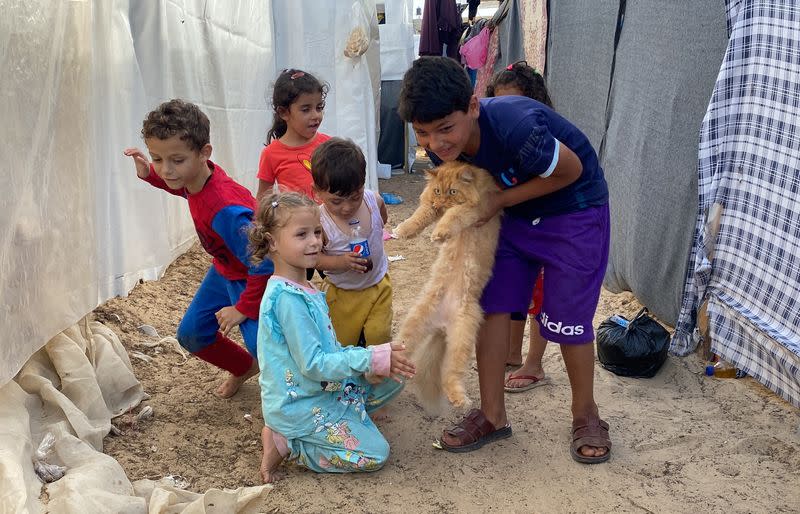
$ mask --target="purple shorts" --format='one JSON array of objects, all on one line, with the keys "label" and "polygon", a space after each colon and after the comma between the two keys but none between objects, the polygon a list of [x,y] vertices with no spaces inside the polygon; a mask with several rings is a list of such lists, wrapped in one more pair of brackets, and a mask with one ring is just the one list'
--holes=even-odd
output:
[{"label": "purple shorts", "polygon": [[542,309],[537,318],[542,336],[547,340],[563,344],[582,344],[594,341],[593,321],[608,260],[610,226],[608,204],[566,214],[529,220],[512,216],[503,217],[493,274],[484,290],[481,303],[486,314],[521,312],[528,311],[534,286],[540,270],[544,269],[544,291]]}]

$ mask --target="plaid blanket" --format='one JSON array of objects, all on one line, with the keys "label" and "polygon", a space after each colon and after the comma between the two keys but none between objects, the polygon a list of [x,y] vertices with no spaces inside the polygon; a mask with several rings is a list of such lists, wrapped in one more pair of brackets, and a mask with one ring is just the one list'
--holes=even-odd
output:
[{"label": "plaid blanket", "polygon": [[707,299],[712,351],[743,370],[795,405],[800,406],[800,219],[800,3],[777,0],[727,0],[729,43],[702,126],[698,159],[699,187],[699,208],[682,301],[682,305],[671,350],[681,356],[693,351],[699,339],[695,328],[698,308]]}]

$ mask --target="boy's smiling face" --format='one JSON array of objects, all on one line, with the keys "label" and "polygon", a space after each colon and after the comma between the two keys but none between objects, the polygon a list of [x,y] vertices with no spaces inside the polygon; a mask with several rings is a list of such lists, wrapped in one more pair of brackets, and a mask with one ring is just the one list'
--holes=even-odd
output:
[{"label": "boy's smiling face", "polygon": [[149,151],[156,174],[164,180],[169,188],[174,189],[186,188],[189,193],[194,194],[202,189],[211,172],[207,164],[212,149],[209,143],[199,150],[193,150],[186,141],[182,140],[178,134],[166,139],[161,139],[154,137],[145,139],[145,143]]},{"label": "boy's smiling face", "polygon": [[419,145],[438,156],[442,161],[448,162],[457,160],[462,153],[473,156],[478,152],[480,141],[480,132],[478,124],[479,108],[477,97],[472,95],[467,112],[456,110],[443,118],[429,122],[414,121],[412,123]]}]

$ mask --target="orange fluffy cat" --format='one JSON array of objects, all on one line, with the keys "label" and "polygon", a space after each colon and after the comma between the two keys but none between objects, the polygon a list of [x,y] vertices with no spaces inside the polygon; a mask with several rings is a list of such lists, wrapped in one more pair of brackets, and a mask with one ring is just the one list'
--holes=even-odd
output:
[{"label": "orange fluffy cat", "polygon": [[483,225],[475,226],[483,211],[482,206],[489,195],[499,189],[487,171],[461,162],[449,162],[427,172],[428,182],[420,197],[419,206],[412,216],[396,227],[394,234],[401,239],[415,236],[433,222],[437,222],[431,236],[432,241],[441,244],[437,258],[432,267],[429,280],[402,324],[396,338],[407,345],[417,368],[415,382],[423,404],[434,411],[441,406],[444,395],[456,408],[470,404],[462,382],[474,350],[477,334],[483,320],[483,312],[479,303],[482,292],[492,272],[500,224],[500,214],[496,215]]}]

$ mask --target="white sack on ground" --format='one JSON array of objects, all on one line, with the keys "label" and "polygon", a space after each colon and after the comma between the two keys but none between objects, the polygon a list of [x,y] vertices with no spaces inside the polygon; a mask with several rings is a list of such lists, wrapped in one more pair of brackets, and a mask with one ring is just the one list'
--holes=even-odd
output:
[{"label": "white sack on ground", "polygon": [[[85,320],[59,334],[31,357],[16,378],[0,388],[0,512],[35,513],[48,511],[62,513],[172,513],[237,512],[269,490],[268,486],[241,488],[234,491],[211,490],[204,494],[177,490],[167,485],[144,480],[131,484],[120,465],[111,457],[102,453],[103,441],[111,426],[111,418],[137,406],[146,396],[134,375],[125,350],[117,336],[102,324]],[[66,467],[66,475],[54,482],[44,485],[34,472],[33,459],[40,442],[49,433],[55,437],[55,443],[45,462]],[[205,509],[207,503],[213,503],[221,510]]]}]

